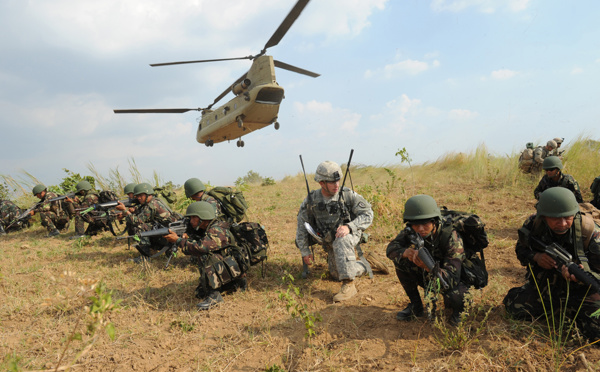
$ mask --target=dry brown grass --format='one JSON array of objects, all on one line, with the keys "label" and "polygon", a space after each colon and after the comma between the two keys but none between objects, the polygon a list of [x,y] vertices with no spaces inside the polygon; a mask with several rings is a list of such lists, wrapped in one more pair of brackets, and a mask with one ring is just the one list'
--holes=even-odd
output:
[{"label": "dry brown grass", "polygon": [[[409,168],[356,167],[352,175],[355,188],[373,200],[378,217],[369,231],[372,241],[363,248],[384,255],[385,247],[401,226],[402,206],[406,198],[417,193],[428,193],[448,208],[476,212],[486,221],[492,244],[486,251],[491,283],[475,295],[475,307],[489,315],[481,334],[460,351],[445,351],[439,340],[439,331],[429,322],[397,323],[394,314],[408,302],[396,277],[376,275],[374,280],[359,279],[357,297],[343,304],[331,304],[332,296],[339,290],[339,284],[325,279],[326,265],[323,254],[317,251],[317,264],[310,279],[296,281],[310,309],[321,314],[324,320],[316,326],[317,335],[311,340],[304,339],[305,329],[301,320],[291,318],[276,292],[287,288],[280,278],[288,271],[299,277],[300,259],[294,243],[297,209],[306,194],[302,175],[289,177],[271,186],[252,186],[245,194],[251,206],[248,216],[266,227],[272,245],[265,275],[262,279],[259,266],[251,269],[249,292],[226,295],[224,305],[208,312],[197,312],[193,295],[197,282],[197,270],[190,266],[186,257],[178,256],[168,270],[163,270],[164,260],[158,259],[144,265],[129,264],[126,259],[137,255],[106,234],[81,245],[62,236],[56,239],[45,239],[41,226],[0,238],[0,356],[2,369],[37,370],[56,367],[67,338],[84,310],[86,298],[77,295],[77,289],[56,278],[67,270],[79,278],[104,281],[115,297],[123,300],[121,310],[109,315],[116,328],[116,341],[111,341],[104,333],[73,369],[84,371],[171,371],[254,371],[276,366],[288,371],[398,371],[461,370],[518,371],[557,370],[551,355],[555,352],[545,337],[543,322],[535,325],[506,319],[501,301],[508,289],[523,282],[524,269],[520,267],[513,252],[517,229],[534,209],[532,194],[536,181],[505,168],[515,158],[489,158],[480,147],[474,154],[451,155],[435,163]],[[580,344],[576,340],[560,352],[566,359],[562,370],[599,370],[600,354],[597,348],[585,348],[570,359],[566,356]],[[73,340],[64,360],[72,359],[83,345]],[[477,328],[482,323],[482,312],[467,323]],[[52,306],[43,306],[48,298],[53,298]]]}]

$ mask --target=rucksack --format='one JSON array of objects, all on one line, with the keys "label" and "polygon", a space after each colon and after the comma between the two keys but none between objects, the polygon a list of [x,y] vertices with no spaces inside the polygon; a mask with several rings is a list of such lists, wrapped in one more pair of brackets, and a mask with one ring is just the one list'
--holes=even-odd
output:
[{"label": "rucksack", "polygon": [[442,207],[441,212],[443,220],[441,242],[449,241],[452,230],[456,230],[463,240],[465,259],[461,267],[461,281],[468,286],[472,286],[477,289],[485,287],[488,283],[488,277],[483,250],[489,245],[489,240],[485,229],[485,225],[479,216],[459,211],[449,210],[445,207]]},{"label": "rucksack", "polygon": [[99,195],[99,201],[100,203],[104,203],[112,201],[119,200],[119,199],[115,192],[111,190],[104,190],[99,192],[98,197]]},{"label": "rucksack", "polygon": [[598,177],[596,177],[590,187],[590,190],[594,195],[599,194],[600,194],[600,176]]},{"label": "rucksack", "polygon": [[177,200],[177,196],[175,192],[170,189],[171,188],[157,186],[153,188],[153,189],[155,193],[158,197],[162,197],[168,204],[172,204],[176,202]]},{"label": "rucksack", "polygon": [[244,249],[247,253],[248,262],[253,266],[267,259],[267,253],[269,246],[268,238],[264,229],[261,225],[255,222],[246,222],[239,224],[234,224],[229,228],[236,240],[238,246]]},{"label": "rucksack", "polygon": [[215,187],[206,193],[218,201],[221,207],[222,212],[234,222],[240,222],[245,217],[245,213],[248,207],[247,203],[241,191],[236,191],[230,187]]}]

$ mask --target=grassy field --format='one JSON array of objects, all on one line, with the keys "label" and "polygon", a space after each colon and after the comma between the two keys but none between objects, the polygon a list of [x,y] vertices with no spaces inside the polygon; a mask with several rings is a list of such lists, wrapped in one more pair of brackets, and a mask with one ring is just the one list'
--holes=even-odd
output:
[{"label": "grassy field", "polygon": [[[376,275],[374,279],[358,279],[358,295],[343,304],[331,303],[341,284],[327,279],[325,255],[317,249],[317,262],[309,279],[300,279],[300,256],[294,245],[297,210],[306,193],[303,176],[287,177],[269,186],[250,186],[244,193],[251,206],[247,218],[265,225],[270,241],[270,256],[261,275],[261,266],[254,266],[249,273],[249,291],[225,295],[225,304],[207,312],[196,311],[194,293],[199,274],[186,256],[177,256],[166,271],[163,257],[142,265],[126,262],[137,253],[107,233],[90,239],[70,240],[74,230],[55,239],[44,238],[46,232],[37,222],[32,228],[0,238],[0,370],[55,370],[96,371],[423,371],[435,370],[544,371],[551,370],[594,371],[600,369],[600,351],[576,336],[561,343],[547,327],[544,318],[535,324],[511,320],[505,316],[502,299],[510,288],[522,284],[525,271],[515,258],[514,247],[518,228],[534,210],[533,190],[538,180],[517,172],[516,157],[490,157],[484,145],[469,154],[450,154],[432,163],[417,166],[387,167],[356,166],[351,170],[354,188],[373,203],[376,219],[368,231],[372,238],[362,249],[379,254],[392,270],[393,264],[385,258],[385,247],[402,227],[403,204],[408,197],[421,193],[432,195],[441,206],[477,213],[486,223],[491,243],[485,252],[491,281],[484,290],[472,291],[473,303],[465,322],[457,329],[423,320],[403,324],[395,320],[396,311],[403,309],[408,301],[395,275]],[[600,157],[596,143],[582,139],[569,148],[565,158],[565,172],[573,175],[580,183],[585,200],[590,200],[589,185],[600,172]],[[300,316],[292,317],[288,308],[299,310]],[[312,189],[319,186],[308,175]],[[306,338],[308,320],[308,327],[315,335]],[[280,296],[290,288],[289,296]]]}]

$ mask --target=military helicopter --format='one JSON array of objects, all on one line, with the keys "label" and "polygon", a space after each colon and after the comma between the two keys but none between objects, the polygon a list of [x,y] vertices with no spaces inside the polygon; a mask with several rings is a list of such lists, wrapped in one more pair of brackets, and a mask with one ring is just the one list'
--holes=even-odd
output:
[{"label": "military helicopter", "polygon": [[[249,70],[224,91],[209,105],[203,108],[138,109],[115,109],[113,113],[184,113],[190,111],[201,111],[202,116],[199,120],[196,139],[200,143],[204,143],[207,147],[211,147],[216,143],[237,139],[237,147],[244,147],[242,136],[272,124],[277,131],[281,127],[277,120],[279,107],[284,97],[284,89],[276,82],[275,67],[314,77],[320,76],[319,74],[275,60],[270,56],[265,54],[267,49],[278,44],[298,17],[310,0],[298,0],[286,17],[258,54],[242,57],[174,62],[151,64],[152,67],[183,64],[211,62],[248,59],[253,61]],[[225,104],[213,110],[212,107],[230,92],[236,96]]]}]

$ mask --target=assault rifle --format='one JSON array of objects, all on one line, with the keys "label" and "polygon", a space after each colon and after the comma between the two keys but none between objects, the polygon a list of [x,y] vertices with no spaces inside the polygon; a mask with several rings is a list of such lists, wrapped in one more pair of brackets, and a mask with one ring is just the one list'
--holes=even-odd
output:
[{"label": "assault rifle", "polygon": [[10,224],[4,229],[7,231],[12,227],[15,226],[25,223],[31,218],[31,211],[35,210],[38,206],[42,204],[42,202],[41,201],[36,203],[31,207],[22,213]]},{"label": "assault rifle", "polygon": [[[161,237],[169,234],[169,230],[175,232],[178,236],[182,236],[186,230],[187,226],[187,220],[185,219],[184,219],[170,223],[167,227],[158,227],[154,229],[148,231],[144,231],[137,234],[123,237],[116,237],[117,240],[133,238],[133,239],[138,241],[142,238]],[[169,264],[171,259],[176,255],[177,251],[177,247],[174,243],[169,245],[167,245],[157,253],[149,258],[154,258],[159,256],[163,254],[167,254],[169,256],[165,266],[165,270]]]},{"label": "assault rifle", "polygon": [[59,201],[63,200],[67,198],[71,198],[75,196],[75,192],[71,192],[69,193],[52,198],[44,202],[50,203],[52,202]]},{"label": "assault rifle", "polygon": [[557,264],[558,270],[561,270],[562,266],[566,266],[570,274],[574,275],[578,281],[591,287],[594,292],[600,292],[600,281],[590,273],[579,267],[577,263],[573,262],[571,254],[557,243],[552,243],[548,245],[531,235],[529,236],[530,240],[535,244],[532,244],[533,248],[550,256]]},{"label": "assault rifle", "polygon": [[85,215],[92,211],[105,211],[112,208],[117,207],[118,203],[122,203],[126,207],[128,208],[138,204],[137,201],[133,201],[129,199],[120,201],[118,200],[95,204],[87,208],[79,208],[75,211],[79,211],[81,215]]},{"label": "assault rifle", "polygon": [[414,244],[416,251],[417,249],[419,259],[423,262],[432,274],[436,276],[439,281],[441,285],[445,290],[449,288],[448,284],[443,278],[440,272],[439,262],[435,262],[428,249],[424,245],[424,240],[418,233],[414,233],[409,236],[410,241]]}]

